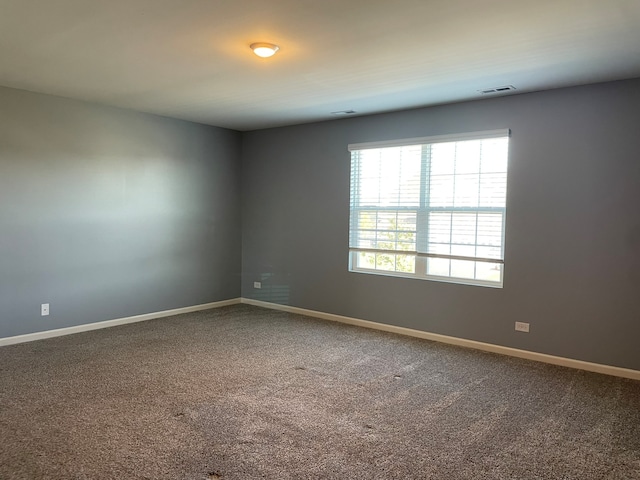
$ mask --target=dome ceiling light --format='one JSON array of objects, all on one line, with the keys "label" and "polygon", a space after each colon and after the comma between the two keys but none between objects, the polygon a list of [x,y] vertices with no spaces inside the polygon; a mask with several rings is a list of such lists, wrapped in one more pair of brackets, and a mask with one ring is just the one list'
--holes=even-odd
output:
[{"label": "dome ceiling light", "polygon": [[250,45],[250,47],[258,57],[267,58],[272,56],[278,51],[280,47],[274,44],[268,43],[254,43]]}]

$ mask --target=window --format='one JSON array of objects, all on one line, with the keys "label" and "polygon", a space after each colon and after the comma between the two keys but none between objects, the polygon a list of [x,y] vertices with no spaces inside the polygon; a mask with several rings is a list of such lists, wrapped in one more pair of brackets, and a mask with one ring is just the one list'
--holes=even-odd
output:
[{"label": "window", "polygon": [[501,287],[503,282],[508,146],[509,130],[495,131],[349,145],[351,156],[350,219],[350,256],[349,267],[351,271],[479,285]]}]

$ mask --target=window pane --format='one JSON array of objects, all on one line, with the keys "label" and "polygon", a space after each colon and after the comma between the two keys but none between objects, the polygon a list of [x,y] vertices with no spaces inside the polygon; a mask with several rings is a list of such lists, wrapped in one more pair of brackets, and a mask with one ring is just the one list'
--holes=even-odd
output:
[{"label": "window pane", "polygon": [[397,226],[398,230],[402,230],[415,231],[416,229],[416,219],[417,215],[416,212],[407,212],[403,213],[397,213]]},{"label": "window pane", "polygon": [[504,207],[506,203],[506,173],[494,173],[490,174],[482,174],[479,178],[480,185],[479,196],[479,205],[487,207]]},{"label": "window pane", "polygon": [[356,238],[356,247],[363,248],[376,248],[376,232],[358,232],[358,236]]},{"label": "window pane", "polygon": [[415,273],[415,256],[405,255],[396,255],[396,271],[400,272],[411,273]]},{"label": "window pane", "polygon": [[431,176],[438,175],[453,175],[455,171],[455,157],[456,147],[455,142],[451,142],[447,143],[439,143],[431,145],[430,166],[430,172]]},{"label": "window pane", "polygon": [[478,246],[476,249],[476,256],[480,258],[498,259],[502,258],[502,253],[501,248],[497,247],[490,247]]},{"label": "window pane", "polygon": [[377,221],[376,228],[379,230],[395,230],[395,225],[397,212],[387,212],[381,211],[383,212],[378,212],[377,217]]},{"label": "window pane", "polygon": [[370,211],[364,212],[359,212],[358,219],[358,228],[362,230],[363,229],[374,229],[376,225],[376,212]]},{"label": "window pane", "polygon": [[449,243],[451,240],[451,213],[430,213],[428,218],[429,226],[429,243]]},{"label": "window pane", "polygon": [[508,138],[497,138],[495,139],[486,139],[482,141],[482,153],[480,171],[484,173],[497,172],[507,172],[508,146]]},{"label": "window pane", "polygon": [[395,238],[395,233],[391,232],[377,231],[377,240],[375,246],[376,249],[387,250],[394,250],[396,245]]},{"label": "window pane", "polygon": [[452,233],[451,242],[458,244],[475,244],[476,226],[476,213],[454,213],[452,216]]},{"label": "window pane", "polygon": [[450,259],[431,258],[427,258],[427,274],[432,275],[445,276],[449,276],[450,266]]},{"label": "window pane", "polygon": [[501,281],[502,267],[500,264],[496,264],[483,262],[476,262],[476,279],[486,281],[499,282]]},{"label": "window pane", "polygon": [[451,277],[466,278],[472,279],[475,278],[475,263],[477,263],[473,261],[457,260],[451,260]]},{"label": "window pane", "polygon": [[415,234],[412,232],[397,232],[397,242],[396,247],[398,250],[411,251],[416,251]]},{"label": "window pane", "polygon": [[375,268],[375,254],[366,252],[359,252],[357,255],[357,268],[364,268],[371,269]]},{"label": "window pane", "polygon": [[357,153],[352,160],[352,190],[358,191],[356,206],[419,206],[420,191],[422,146],[413,146],[363,150]]},{"label": "window pane", "polygon": [[451,255],[472,257],[476,255],[476,249],[475,245],[460,245],[452,244],[451,247]]},{"label": "window pane", "polygon": [[457,175],[455,178],[454,197],[454,201],[453,205],[457,207],[477,207],[479,202],[480,190],[480,180],[478,174],[467,174],[463,175]]},{"label": "window pane", "polygon": [[376,258],[376,269],[380,270],[391,271],[395,271],[395,255],[391,254],[375,254]]},{"label": "window pane", "polygon": [[416,212],[381,211],[377,213],[375,227],[377,231],[376,236],[375,248],[386,250],[406,250],[415,251],[416,247]]},{"label": "window pane", "polygon": [[503,228],[503,217],[501,213],[491,214],[493,213],[479,213],[477,216],[477,241],[478,245],[502,246]]},{"label": "window pane", "polygon": [[435,207],[448,207],[453,205],[454,197],[454,191],[455,177],[452,175],[441,175],[437,176],[432,176],[431,179],[429,189],[429,205]]},{"label": "window pane", "polygon": [[428,249],[428,253],[439,254],[447,255],[451,254],[451,244],[449,243],[444,244],[430,243]]},{"label": "window pane", "polygon": [[480,169],[480,153],[482,140],[475,140],[469,141],[456,142],[455,169],[456,175],[475,173],[479,173]]}]

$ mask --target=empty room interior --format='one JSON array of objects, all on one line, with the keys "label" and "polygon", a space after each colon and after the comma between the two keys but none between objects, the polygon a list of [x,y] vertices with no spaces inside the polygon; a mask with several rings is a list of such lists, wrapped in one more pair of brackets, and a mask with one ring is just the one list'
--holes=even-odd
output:
[{"label": "empty room interior", "polygon": [[535,2],[451,0],[350,1],[76,0],[0,0],[0,479],[610,479],[640,479],[640,1],[542,0]]}]

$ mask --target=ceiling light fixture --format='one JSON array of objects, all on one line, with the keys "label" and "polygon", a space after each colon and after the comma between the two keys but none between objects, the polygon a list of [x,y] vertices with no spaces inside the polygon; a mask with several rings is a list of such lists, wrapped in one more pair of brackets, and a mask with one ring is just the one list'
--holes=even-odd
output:
[{"label": "ceiling light fixture", "polygon": [[280,47],[274,44],[268,43],[254,43],[249,46],[254,52],[257,56],[265,58],[273,56],[279,49]]}]

